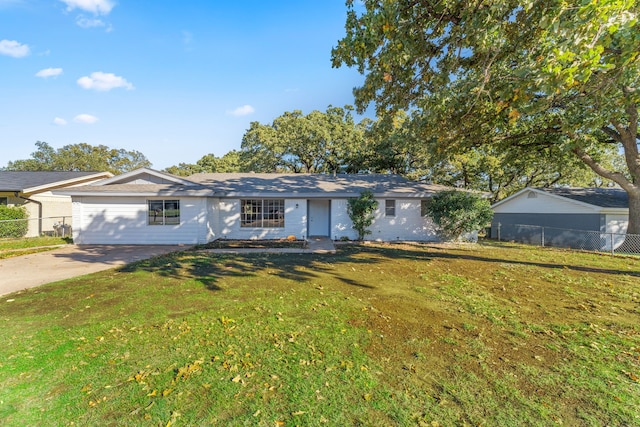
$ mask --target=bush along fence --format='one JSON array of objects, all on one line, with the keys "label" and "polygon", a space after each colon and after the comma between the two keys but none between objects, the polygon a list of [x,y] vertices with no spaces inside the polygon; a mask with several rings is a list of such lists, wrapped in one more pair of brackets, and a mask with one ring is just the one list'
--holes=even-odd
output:
[{"label": "bush along fence", "polygon": [[559,247],[616,254],[640,254],[640,235],[633,234],[567,229],[535,225],[517,224],[498,224],[491,232],[491,237],[501,241],[511,241],[542,246]]},{"label": "bush along fence", "polygon": [[27,236],[33,237],[40,236],[72,237],[71,217],[60,216],[58,217],[49,217],[22,219],[8,219],[0,218],[0,238],[21,238]]}]

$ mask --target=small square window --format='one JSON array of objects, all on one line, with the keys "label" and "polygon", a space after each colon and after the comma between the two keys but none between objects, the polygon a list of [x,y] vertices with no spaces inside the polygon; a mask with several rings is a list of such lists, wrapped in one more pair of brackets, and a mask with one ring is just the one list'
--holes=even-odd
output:
[{"label": "small square window", "polygon": [[0,197],[0,206],[7,206],[8,204],[8,197]]},{"label": "small square window", "polygon": [[385,203],[385,216],[389,216],[393,217],[397,214],[395,213],[396,207],[396,201],[394,200],[386,200]]}]

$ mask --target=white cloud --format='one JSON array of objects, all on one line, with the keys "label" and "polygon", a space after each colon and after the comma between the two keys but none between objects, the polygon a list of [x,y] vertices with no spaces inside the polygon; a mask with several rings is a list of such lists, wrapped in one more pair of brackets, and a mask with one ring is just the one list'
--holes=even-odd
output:
[{"label": "white cloud", "polygon": [[106,23],[100,19],[96,18],[88,18],[83,15],[79,15],[76,19],[76,23],[79,27],[87,29],[89,28],[104,27],[106,26]]},{"label": "white cloud", "polygon": [[10,56],[17,58],[25,57],[30,54],[30,49],[28,45],[22,44],[14,40],[8,40],[4,39],[0,41],[0,54]]},{"label": "white cloud", "polygon": [[256,110],[250,105],[245,105],[234,109],[236,110],[228,111],[227,113],[234,116],[245,116],[250,114],[254,112]]},{"label": "white cloud", "polygon": [[56,77],[64,72],[62,68],[46,68],[48,69],[43,69],[39,71],[34,75],[37,77],[45,78],[52,77]]},{"label": "white cloud", "polygon": [[123,77],[117,76],[111,73],[94,72],[89,76],[84,76],[77,80],[77,84],[85,89],[93,89],[99,91],[108,91],[115,88],[125,88],[128,90],[134,89],[134,86],[125,79]]},{"label": "white cloud", "polygon": [[92,124],[96,123],[98,120],[98,118],[94,116],[87,114],[80,114],[76,116],[75,116],[73,120],[77,123]]},{"label": "white cloud", "polygon": [[115,5],[114,1],[108,0],[59,0],[67,5],[67,10],[71,11],[77,8],[84,11],[92,13],[95,15],[108,15],[112,9]]},{"label": "white cloud", "polygon": [[53,119],[53,124],[61,126],[63,126],[67,124],[67,122],[66,120],[62,118],[57,117]]}]

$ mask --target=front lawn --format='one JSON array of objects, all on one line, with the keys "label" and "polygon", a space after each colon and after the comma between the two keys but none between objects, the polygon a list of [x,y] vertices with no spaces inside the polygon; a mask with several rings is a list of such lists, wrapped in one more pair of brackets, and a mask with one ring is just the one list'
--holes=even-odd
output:
[{"label": "front lawn", "polygon": [[69,238],[53,237],[33,237],[31,238],[9,239],[10,238],[0,239],[0,259],[30,254],[55,249],[62,245],[69,244],[73,241]]},{"label": "front lawn", "polygon": [[640,425],[640,265],[636,259],[507,244],[488,243],[462,246],[374,245],[341,247],[335,255],[267,254],[236,255],[189,251],[0,297],[0,424],[7,426],[40,425],[166,425],[349,426],[552,425],[623,426]]}]

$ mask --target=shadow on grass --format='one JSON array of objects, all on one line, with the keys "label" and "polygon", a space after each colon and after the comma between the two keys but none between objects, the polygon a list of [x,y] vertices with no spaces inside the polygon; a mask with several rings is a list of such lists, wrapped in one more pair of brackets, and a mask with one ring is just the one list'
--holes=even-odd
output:
[{"label": "shadow on grass", "polygon": [[[462,253],[458,249],[455,254],[445,248],[431,245],[424,245],[423,248],[431,250],[427,253],[420,251],[423,256],[416,256],[414,251],[396,250],[397,256],[405,258],[428,260],[439,259],[460,259],[472,261],[491,263],[506,263],[538,267],[552,269],[566,269],[583,272],[617,275],[625,275],[635,277],[640,277],[640,269],[634,271],[610,269],[559,263],[550,263],[518,260],[505,257],[497,257],[493,258]],[[503,246],[499,248],[503,250],[509,250],[509,247]],[[484,249],[490,249],[486,245]]]},{"label": "shadow on grass", "polygon": [[364,264],[369,265],[376,262],[380,251],[367,248],[354,247],[339,251],[336,255],[256,253],[246,254],[217,254],[190,250],[168,254],[141,261],[135,262],[119,268],[118,271],[125,272],[147,271],[166,277],[188,280],[195,280],[201,283],[208,289],[214,291],[222,290],[216,283],[222,278],[256,276],[261,272],[267,272],[281,278],[298,282],[314,280],[323,275],[328,275],[347,285],[366,288],[375,288],[362,280],[358,280],[340,273],[343,269],[335,268],[341,264]]},{"label": "shadow on grass", "polygon": [[[414,246],[389,244],[390,245],[364,245],[342,246],[336,254],[276,254],[272,253],[232,254],[216,254],[181,248],[173,248],[182,251],[161,254],[152,258],[131,263],[119,268],[121,272],[149,271],[161,276],[185,280],[195,280],[210,290],[215,291],[221,290],[217,283],[221,278],[257,276],[265,271],[278,277],[298,282],[315,280],[322,276],[328,276],[350,286],[372,289],[376,287],[368,283],[367,276],[358,265],[375,265],[378,261],[391,258],[399,259],[429,261],[440,259],[463,260],[485,263],[507,263],[538,267],[548,269],[566,269],[583,272],[640,277],[640,270],[629,271],[570,264],[547,262],[539,262],[509,258],[509,246],[501,246],[495,251],[491,251],[491,246],[457,247],[450,248],[438,245],[418,244]],[[88,262],[101,258],[110,251],[104,248],[99,248],[80,254],[71,255]],[[119,254],[116,258],[132,257],[130,252],[140,248],[122,248],[117,250],[128,252]],[[353,269],[343,267],[350,264]]]}]

